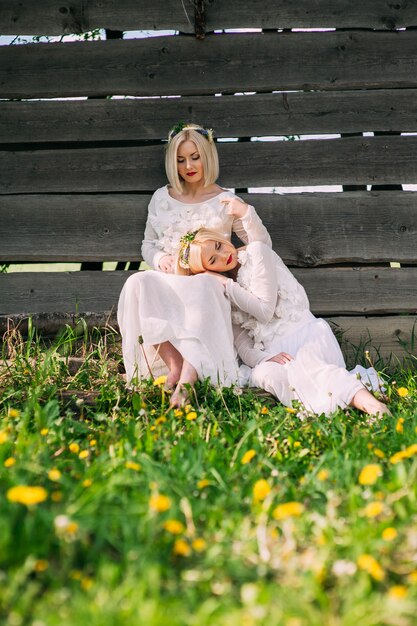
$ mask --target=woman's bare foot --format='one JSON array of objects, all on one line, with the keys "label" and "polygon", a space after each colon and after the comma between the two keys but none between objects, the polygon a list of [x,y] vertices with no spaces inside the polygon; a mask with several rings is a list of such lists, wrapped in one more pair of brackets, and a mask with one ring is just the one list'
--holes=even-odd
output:
[{"label": "woman's bare foot", "polygon": [[170,401],[170,408],[179,408],[184,406],[189,403],[190,398],[189,396],[189,392],[185,386],[181,383],[178,383],[175,390],[172,395]]},{"label": "woman's bare foot", "polygon": [[170,342],[167,341],[162,343],[157,346],[153,346],[158,350],[159,355],[167,366],[169,371],[165,385],[166,390],[173,389],[180,379],[184,360],[179,352]]},{"label": "woman's bare foot", "polygon": [[373,396],[369,391],[364,388],[358,391],[354,396],[350,404],[356,408],[370,415],[377,416],[382,416],[385,414],[391,415],[389,408],[383,403]]},{"label": "woman's bare foot", "polygon": [[190,402],[190,388],[192,388],[197,379],[197,372],[193,366],[188,362],[184,360],[179,381],[171,397],[170,404],[170,408],[181,407]]}]

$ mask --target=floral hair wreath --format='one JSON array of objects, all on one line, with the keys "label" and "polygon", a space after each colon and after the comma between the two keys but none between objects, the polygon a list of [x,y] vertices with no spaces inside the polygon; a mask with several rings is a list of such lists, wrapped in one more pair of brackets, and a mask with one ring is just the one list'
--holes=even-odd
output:
[{"label": "floral hair wreath", "polygon": [[198,127],[192,126],[189,123],[179,122],[169,131],[168,138],[168,145],[174,137],[184,130],[193,130],[197,132],[201,135],[205,137],[212,144],[214,140],[213,137],[214,133],[213,129],[206,129],[202,127]]},{"label": "floral hair wreath", "polygon": [[184,269],[189,269],[189,263],[190,245],[195,238],[198,232],[198,230],[194,231],[190,231],[181,237],[180,241],[180,245],[178,258],[180,267]]}]

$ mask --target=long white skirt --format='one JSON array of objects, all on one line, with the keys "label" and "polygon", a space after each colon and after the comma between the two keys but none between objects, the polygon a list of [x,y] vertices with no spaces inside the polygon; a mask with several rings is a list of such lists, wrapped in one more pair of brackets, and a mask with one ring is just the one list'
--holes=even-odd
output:
[{"label": "long white skirt", "polygon": [[179,276],[151,270],[136,273],[128,278],[120,295],[118,307],[118,322],[122,338],[122,349],[128,384],[135,378],[149,378],[151,369],[153,376],[167,373],[167,368],[158,355],[155,346],[166,341],[171,342],[184,358],[196,369],[199,379],[210,378],[213,384],[230,385],[237,382],[238,371],[233,342],[230,303],[225,297],[223,287],[214,277],[202,274],[194,276]]},{"label": "long white skirt", "polygon": [[309,412],[328,415],[340,408],[344,408],[349,405],[358,390],[365,388],[377,390],[380,384],[376,371],[372,368],[357,366],[351,371],[347,371],[340,347],[329,325],[325,320],[316,318],[308,312],[306,323],[290,334],[276,338],[267,350],[269,355],[287,352],[295,359],[283,365],[273,362],[263,361],[252,370],[251,384],[264,389],[276,396],[285,406],[291,406],[294,400],[300,401]]}]

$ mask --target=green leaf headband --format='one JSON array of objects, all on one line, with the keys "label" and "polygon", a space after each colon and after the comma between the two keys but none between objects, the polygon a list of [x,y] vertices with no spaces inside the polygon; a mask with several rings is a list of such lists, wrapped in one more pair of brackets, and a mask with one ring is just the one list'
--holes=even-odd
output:
[{"label": "green leaf headband", "polygon": [[197,132],[204,137],[211,143],[213,142],[213,135],[214,131],[211,129],[206,129],[202,127],[198,127],[190,126],[190,124],[182,122],[178,122],[169,132],[168,137],[168,145],[174,137],[184,130],[193,130]]},{"label": "green leaf headband", "polygon": [[179,259],[179,266],[185,269],[189,269],[189,263],[190,245],[195,238],[198,232],[198,230],[194,231],[190,231],[183,235],[180,240]]}]

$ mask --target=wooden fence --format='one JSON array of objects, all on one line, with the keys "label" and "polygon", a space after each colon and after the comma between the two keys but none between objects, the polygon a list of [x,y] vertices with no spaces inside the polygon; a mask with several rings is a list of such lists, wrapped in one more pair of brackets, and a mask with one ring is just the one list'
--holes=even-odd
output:
[{"label": "wooden fence", "polygon": [[[355,344],[368,340],[384,354],[404,355],[404,342],[415,355],[413,341],[417,307],[417,193],[401,190],[401,184],[417,184],[417,126],[417,10],[417,3],[398,0],[396,4],[381,0],[309,2],[214,0],[71,1],[40,0],[36,3],[8,0],[0,2],[0,34],[62,34],[100,28],[117,30],[170,29],[181,31],[181,35],[118,40],[0,46],[0,262],[138,260],[150,193],[164,183],[162,139],[177,120],[196,121],[215,128],[217,138],[240,138],[238,142],[219,142],[222,186],[238,189],[295,186],[341,185],[364,189],[340,193],[240,193],[256,207],[273,238],[274,247],[306,287],[314,312],[332,319]],[[55,328],[80,314],[94,324],[113,319],[119,291],[129,272],[84,272],[11,273],[0,275],[0,326],[5,329],[9,319],[19,320],[32,314],[39,327]],[[254,137],[315,136],[293,141],[257,141]],[[260,32],[213,33],[225,29],[258,28]],[[300,32],[289,29],[335,29],[327,32]],[[386,185],[400,186],[395,192],[377,188]],[[391,261],[401,262],[401,267],[390,268]]]}]

